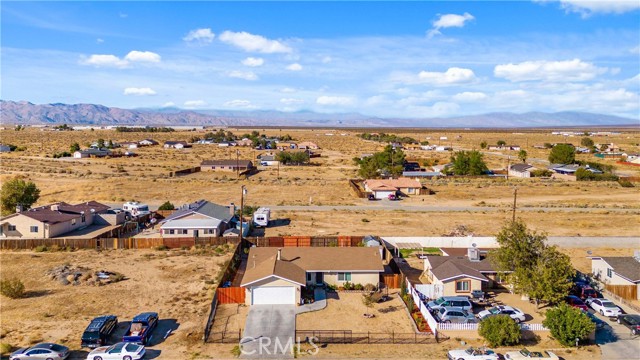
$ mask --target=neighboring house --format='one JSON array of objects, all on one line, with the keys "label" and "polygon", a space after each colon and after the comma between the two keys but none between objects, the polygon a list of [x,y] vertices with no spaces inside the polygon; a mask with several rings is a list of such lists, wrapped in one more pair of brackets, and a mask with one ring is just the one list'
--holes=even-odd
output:
[{"label": "neighboring house", "polygon": [[139,144],[140,143],[134,142],[122,142],[121,141],[120,146],[124,148],[134,149],[138,148]]},{"label": "neighboring house", "polygon": [[10,146],[2,144],[0,144],[0,152],[10,152],[11,150]]},{"label": "neighboring house", "polygon": [[73,153],[73,157],[76,158],[103,157],[109,156],[113,153],[108,149],[104,149],[90,148],[88,149],[76,151]]},{"label": "neighboring house", "polygon": [[566,165],[560,164],[554,164],[550,166],[551,170],[558,174],[565,175],[575,175],[576,171],[580,168],[583,168],[593,173],[598,174],[602,174],[603,172],[597,169],[591,168],[588,166],[583,167],[577,164]]},{"label": "neighboring house", "polygon": [[164,148],[170,148],[181,149],[189,147],[192,147],[185,141],[166,141],[164,144]]},{"label": "neighboring house", "polygon": [[226,206],[215,204],[204,200],[200,200],[190,204],[184,205],[160,222],[161,235],[165,238],[178,237],[218,237],[223,235],[225,230],[230,227],[235,215],[235,205]]},{"label": "neighboring house", "polygon": [[436,146],[435,149],[435,151],[441,152],[446,151],[451,151],[453,150],[451,146]]},{"label": "neighboring house", "polygon": [[243,139],[236,141],[237,146],[251,146],[253,145],[253,141],[252,140],[247,138],[243,138]]},{"label": "neighboring house", "polygon": [[404,144],[403,147],[404,149],[409,150],[423,150],[422,147],[422,145],[418,144]]},{"label": "neighboring house", "polygon": [[276,144],[276,148],[279,150],[297,149],[298,147],[296,143],[288,142],[279,142]]},{"label": "neighboring house", "polygon": [[117,225],[124,222],[125,213],[108,213],[109,206],[93,201],[72,205],[62,202],[34,208],[24,211],[18,212],[0,219],[0,238],[7,238],[43,239],[56,237],[92,225]]},{"label": "neighboring house", "polygon": [[377,199],[382,199],[386,198],[391,194],[396,195],[400,194],[405,195],[409,195],[420,194],[420,192],[423,187],[421,183],[417,180],[413,180],[408,178],[400,178],[398,179],[370,179],[364,181],[364,185],[365,191],[373,193]]},{"label": "neighboring house", "polygon": [[245,288],[247,305],[268,304],[301,304],[301,292],[304,287],[312,285],[330,285],[339,287],[348,282],[352,284],[370,284],[377,285],[380,279],[380,275],[384,270],[380,248],[362,247],[289,247],[281,249],[270,247],[251,247],[248,256],[247,268],[241,282],[241,286]]},{"label": "neighboring house", "polygon": [[158,145],[160,144],[156,141],[152,139],[146,139],[139,142],[140,147],[141,146],[151,146]]},{"label": "neighboring house", "polygon": [[438,177],[444,175],[440,172],[416,171],[404,171],[402,174],[403,177],[414,179],[420,179]]},{"label": "neighboring house", "polygon": [[254,168],[253,163],[249,160],[204,160],[201,164],[201,171],[238,171],[243,172]]},{"label": "neighboring house", "polygon": [[263,155],[259,156],[259,162],[261,166],[273,166],[278,165],[279,161],[276,160],[276,156],[274,155]]},{"label": "neighboring house", "polygon": [[517,163],[519,164],[514,164],[510,166],[508,171],[508,175],[512,177],[529,178],[531,177],[531,171],[535,170],[537,169],[533,166],[529,164],[523,163]]},{"label": "neighboring house", "polygon": [[301,143],[297,144],[297,148],[303,150],[315,150],[319,149],[319,146],[312,142],[307,141],[303,142],[299,142]]},{"label": "neighboring house", "polygon": [[640,256],[636,251],[636,257],[591,257],[592,263],[592,272],[595,278],[606,285],[617,285],[636,286],[636,294],[635,299],[640,300]]},{"label": "neighboring house", "polygon": [[[424,263],[424,269],[425,275],[432,284],[437,284],[443,287],[443,296],[469,295],[474,290],[486,290],[500,287],[502,281],[493,266],[480,249],[471,248],[466,250],[469,253],[465,256],[425,256]],[[447,254],[445,249],[442,254]]]},{"label": "neighboring house", "polygon": [[489,145],[488,150],[508,150],[517,151],[521,150],[521,147],[518,145]]}]

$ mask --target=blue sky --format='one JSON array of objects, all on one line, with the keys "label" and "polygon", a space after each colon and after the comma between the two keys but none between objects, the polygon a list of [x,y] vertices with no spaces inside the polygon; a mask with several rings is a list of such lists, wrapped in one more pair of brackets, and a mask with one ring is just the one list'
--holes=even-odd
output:
[{"label": "blue sky", "polygon": [[125,108],[156,108],[312,111],[331,113],[357,112],[380,117],[443,117],[492,112],[563,111],[586,111],[640,118],[640,1],[539,0],[530,1],[362,2],[1,2],[1,97],[5,100],[25,100],[37,103],[94,103]]}]

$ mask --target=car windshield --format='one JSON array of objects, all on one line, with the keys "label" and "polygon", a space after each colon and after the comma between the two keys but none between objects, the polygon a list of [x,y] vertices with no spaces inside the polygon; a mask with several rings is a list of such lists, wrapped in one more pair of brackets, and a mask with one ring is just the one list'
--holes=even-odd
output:
[{"label": "car windshield", "polygon": [[523,356],[528,357],[530,353],[527,349],[522,349],[520,352]]},{"label": "car windshield", "polygon": [[499,314],[501,312],[499,308],[495,307],[488,309],[488,311],[492,314]]},{"label": "car windshield", "polygon": [[61,345],[55,344],[54,344],[49,348],[52,350],[57,352],[64,351],[65,347]]},{"label": "car windshield", "polygon": [[148,206],[141,206],[137,208],[139,209],[137,210],[142,211],[149,211],[149,210]]},{"label": "car windshield", "polygon": [[445,299],[444,298],[440,298],[436,300],[435,303],[436,305],[440,305],[445,302]]},{"label": "car windshield", "polygon": [[586,289],[583,291],[585,295],[591,295],[595,294],[595,290],[591,289]]},{"label": "car windshield", "polygon": [[94,339],[99,337],[99,332],[97,331],[85,331],[83,335],[83,338],[86,339]]},{"label": "car windshield", "polygon": [[127,351],[128,352],[136,352],[138,350],[139,346],[134,344],[128,343],[125,348]]},{"label": "car windshield", "polygon": [[617,306],[613,303],[612,302],[604,301],[603,303],[602,301],[602,306],[608,308],[617,308]]},{"label": "car windshield", "polygon": [[471,355],[474,353],[474,348],[469,348],[464,351],[468,354]]}]

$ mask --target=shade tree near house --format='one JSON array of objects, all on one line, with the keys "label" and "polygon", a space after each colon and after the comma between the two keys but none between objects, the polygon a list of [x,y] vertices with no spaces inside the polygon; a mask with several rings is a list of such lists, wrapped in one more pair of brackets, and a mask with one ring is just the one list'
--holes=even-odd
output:
[{"label": "shade tree near house", "polygon": [[596,326],[594,322],[581,310],[563,303],[558,306],[547,311],[543,325],[549,329],[552,336],[564,346],[577,346],[577,342],[586,338],[595,330]]},{"label": "shade tree near house", "polygon": [[551,150],[548,160],[553,164],[573,164],[575,161],[575,149],[573,145],[567,144],[556,144]]},{"label": "shade tree near house", "polygon": [[568,257],[558,251],[556,247],[545,245],[546,235],[529,230],[526,225],[521,219],[506,223],[496,237],[499,247],[489,253],[489,257],[496,269],[504,274],[516,293],[528,295],[535,301],[537,306],[542,302],[553,304],[560,302],[572,287],[572,279],[575,274]]},{"label": "shade tree near house", "polygon": [[310,158],[308,151],[295,151],[291,152],[287,151],[281,151],[276,156],[276,160],[285,165],[300,165],[309,164]]},{"label": "shade tree near house", "polygon": [[375,153],[371,156],[363,158],[354,157],[354,162],[359,166],[358,175],[366,179],[379,178],[385,173],[389,173],[391,175],[401,175],[404,167],[405,155],[401,149],[394,149],[391,145],[387,145],[383,151]]},{"label": "shade tree near house", "polygon": [[518,154],[518,158],[524,163],[526,163],[526,160],[528,156],[528,154],[526,150],[520,150]]},{"label": "shade tree near house", "polygon": [[490,346],[494,347],[501,346],[510,346],[520,343],[521,337],[521,330],[519,325],[507,315],[499,315],[486,318],[479,323],[478,334],[484,338]]},{"label": "shade tree near house", "polygon": [[0,192],[0,201],[2,208],[2,214],[7,215],[13,213],[18,206],[22,206],[24,210],[29,208],[40,198],[40,191],[34,183],[17,177],[15,177],[3,183]]},{"label": "shade tree near house", "polygon": [[471,176],[483,175],[488,169],[483,159],[483,154],[475,150],[470,151],[459,151],[452,155],[450,160],[453,165],[452,170],[455,175],[473,175]]},{"label": "shade tree near house", "polygon": [[506,145],[506,142],[503,140],[498,140],[497,143],[498,146],[502,146]]},{"label": "shade tree near house", "polygon": [[169,201],[167,201],[161,205],[160,206],[158,209],[159,210],[174,210],[175,208],[175,206]]}]

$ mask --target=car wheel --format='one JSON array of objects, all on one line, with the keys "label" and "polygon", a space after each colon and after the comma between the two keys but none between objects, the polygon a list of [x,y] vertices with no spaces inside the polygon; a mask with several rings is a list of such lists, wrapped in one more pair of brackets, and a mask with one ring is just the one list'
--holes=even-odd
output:
[{"label": "car wheel", "polygon": [[443,322],[443,323],[447,323],[447,324],[452,322],[450,320],[446,320],[444,321]]},{"label": "car wheel", "polygon": [[97,356],[92,359],[94,360],[103,360],[102,357],[98,356]]},{"label": "car wheel", "polygon": [[132,360],[131,356],[126,356],[122,358],[124,359],[122,360]]},{"label": "car wheel", "polygon": [[600,310],[600,314],[604,316],[604,314],[603,310]]},{"label": "car wheel", "polygon": [[517,324],[520,324],[521,322],[522,321],[518,318],[516,318],[514,319]]},{"label": "car wheel", "polygon": [[45,360],[55,360],[52,358],[48,358]]},{"label": "car wheel", "polygon": [[632,329],[632,334],[634,335],[638,335],[638,330],[636,329]]},{"label": "car wheel", "polygon": [[619,316],[617,319],[617,323],[620,324],[621,324],[621,320]]}]

